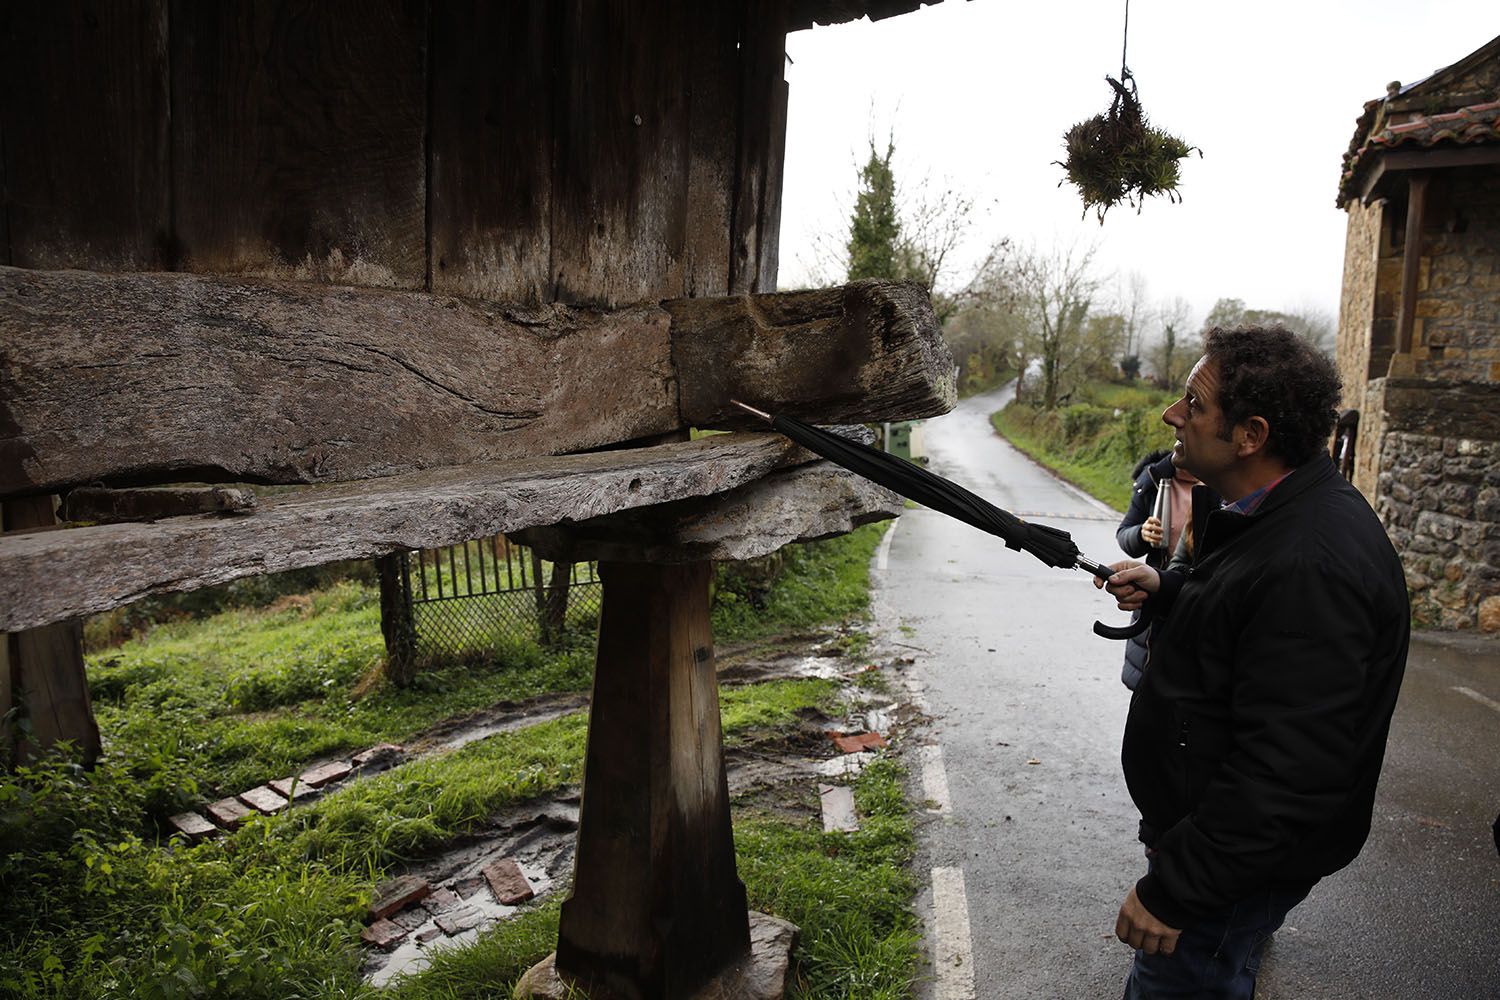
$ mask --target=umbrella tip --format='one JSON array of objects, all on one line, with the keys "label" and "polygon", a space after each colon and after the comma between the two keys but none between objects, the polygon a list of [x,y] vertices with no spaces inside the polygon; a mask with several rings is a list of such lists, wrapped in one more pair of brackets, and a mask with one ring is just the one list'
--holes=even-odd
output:
[{"label": "umbrella tip", "polygon": [[729,403],[769,423],[772,419],[771,415],[761,410],[752,407],[738,400],[731,399]]}]

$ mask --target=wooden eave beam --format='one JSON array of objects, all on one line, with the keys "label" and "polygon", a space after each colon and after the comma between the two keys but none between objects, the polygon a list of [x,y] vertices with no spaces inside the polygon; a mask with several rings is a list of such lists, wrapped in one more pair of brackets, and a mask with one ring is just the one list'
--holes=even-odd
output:
[{"label": "wooden eave beam", "polygon": [[16,631],[124,605],[152,594],[190,590],[250,576],[411,549],[435,547],[531,527],[585,521],[621,511],[725,492],[753,483],[778,468],[807,463],[814,457],[777,434],[735,433],[651,447],[429,471],[357,483],[310,487],[260,499],[254,514],[180,516],[155,522],[96,525],[0,536],[0,631]]},{"label": "wooden eave beam", "polygon": [[1442,147],[1434,149],[1393,151],[1380,154],[1361,185],[1360,201],[1367,206],[1379,196],[1380,183],[1390,175],[1415,170],[1428,170],[1500,164],[1500,145],[1488,144],[1468,147]]}]

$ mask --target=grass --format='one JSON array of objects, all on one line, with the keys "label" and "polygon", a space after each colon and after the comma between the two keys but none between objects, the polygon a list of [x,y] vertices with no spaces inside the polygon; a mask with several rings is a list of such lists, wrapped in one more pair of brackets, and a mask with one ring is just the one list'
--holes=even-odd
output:
[{"label": "grass", "polygon": [[[107,755],[89,772],[62,755],[0,777],[0,967],[0,997],[456,997],[504,995],[517,975],[552,949],[556,936],[556,900],[532,908],[386,992],[362,984],[358,936],[374,885],[408,861],[426,857],[480,825],[498,809],[578,783],[583,765],[587,720],[582,712],[490,738],[346,786],[282,816],[256,819],[235,834],[196,846],[162,839],[157,822],[166,813],[294,771],[319,756],[411,734],[458,713],[546,691],[583,689],[591,678],[591,649],[502,648],[486,661],[428,670],[411,689],[359,688],[381,656],[376,595],[369,584],[346,580],[308,594],[154,626],[120,646],[91,654],[88,669]],[[814,823],[753,814],[735,818],[740,866],[756,905],[802,924],[797,997],[902,996],[916,963],[909,872],[911,837],[894,762],[870,767],[857,792],[868,822],[861,833],[825,835]],[[760,636],[857,620],[866,614],[869,558],[881,535],[879,526],[787,554],[784,576],[752,594],[721,585],[720,618],[730,636]],[[796,731],[810,711],[838,714],[839,689],[830,681],[798,679],[723,690],[720,717],[729,745]]]},{"label": "grass", "polygon": [[1177,396],[1138,384],[1091,383],[1074,394],[1079,401],[1054,411],[1045,411],[1016,400],[991,417],[993,425],[1009,442],[1060,476],[1123,513],[1129,503],[1133,487],[1130,472],[1138,460],[1149,451],[1172,446],[1172,430],[1160,421],[1160,414]]}]

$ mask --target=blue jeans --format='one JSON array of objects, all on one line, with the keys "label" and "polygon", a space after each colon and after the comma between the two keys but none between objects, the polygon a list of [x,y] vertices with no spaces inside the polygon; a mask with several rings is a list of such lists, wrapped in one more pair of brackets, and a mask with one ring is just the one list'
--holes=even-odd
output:
[{"label": "blue jeans", "polygon": [[1124,1000],[1253,1000],[1256,977],[1266,943],[1283,922],[1288,912],[1306,897],[1311,887],[1291,890],[1263,890],[1184,928],[1172,955],[1148,955],[1138,950],[1125,988]]}]

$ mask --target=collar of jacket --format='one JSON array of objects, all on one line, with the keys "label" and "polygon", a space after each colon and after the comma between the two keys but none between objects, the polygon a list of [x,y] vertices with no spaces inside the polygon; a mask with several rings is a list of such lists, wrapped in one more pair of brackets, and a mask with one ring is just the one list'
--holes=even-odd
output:
[{"label": "collar of jacket", "polygon": [[1243,514],[1223,509],[1199,509],[1208,505],[1210,495],[1205,490],[1200,501],[1200,491],[1194,487],[1194,523],[1202,526],[1195,535],[1202,540],[1194,561],[1218,548],[1261,519],[1292,502],[1303,493],[1326,482],[1338,474],[1327,455],[1319,454],[1284,477],[1261,503],[1253,513]]}]

